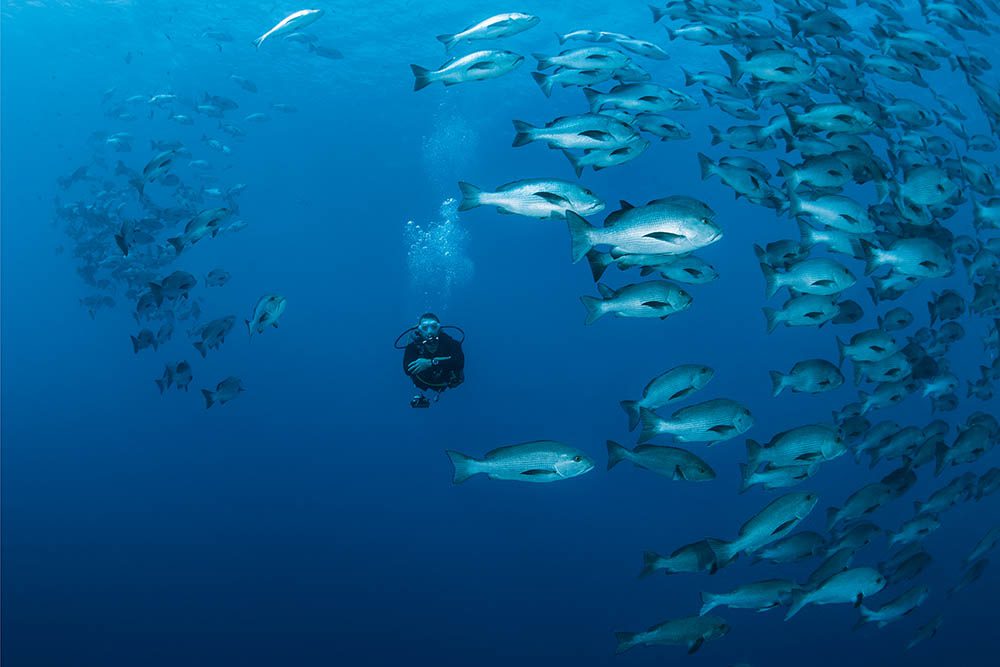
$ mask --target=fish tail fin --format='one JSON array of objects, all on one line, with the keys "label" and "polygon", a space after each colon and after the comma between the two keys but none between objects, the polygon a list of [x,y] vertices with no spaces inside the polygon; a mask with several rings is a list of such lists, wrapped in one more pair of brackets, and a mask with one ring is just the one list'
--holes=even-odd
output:
[{"label": "fish tail fin", "polygon": [[614,634],[617,642],[616,654],[620,654],[632,648],[637,645],[636,637],[638,633],[626,632],[615,632]]},{"label": "fish tail fin", "polygon": [[595,282],[599,281],[608,267],[613,263],[613,259],[609,253],[603,253],[591,248],[586,254],[586,257],[593,277]]},{"label": "fish tail fin", "polygon": [[798,220],[798,226],[800,234],[800,244],[809,251],[816,245],[815,236],[815,228],[803,220]]},{"label": "fish tail fin", "polygon": [[532,72],[532,79],[536,82],[546,97],[550,97],[552,92],[553,84],[549,76],[540,72]]},{"label": "fish tail fin", "polygon": [[864,255],[865,265],[865,276],[870,275],[877,270],[881,263],[881,254],[878,248],[871,242],[866,239],[860,239],[860,244]]},{"label": "fish tail fin", "polygon": [[935,476],[939,476],[946,466],[948,450],[948,446],[942,442],[938,442],[935,449]]},{"label": "fish tail fin", "polygon": [[543,70],[547,69],[553,65],[548,56],[534,52],[533,56],[537,61],[537,66],[538,70]]},{"label": "fish tail fin", "polygon": [[640,443],[646,442],[657,436],[660,432],[659,428],[660,418],[653,412],[645,408],[640,408],[640,421],[642,428],[639,438]]},{"label": "fish tail fin", "polygon": [[793,37],[797,37],[802,29],[802,24],[801,20],[793,15],[789,14],[785,18],[789,25],[790,30]]},{"label": "fish tail fin", "polygon": [[773,297],[781,287],[781,275],[771,267],[765,263],[761,263],[760,268],[763,274],[765,281],[765,298],[769,299]]},{"label": "fish tail fin", "polygon": [[740,477],[740,486],[739,493],[741,494],[749,490],[750,486],[749,482],[753,475],[752,468],[747,463],[739,463]]},{"label": "fish tail fin", "polygon": [[167,240],[170,245],[174,247],[175,253],[179,255],[182,251],[184,247],[183,237],[172,237]]},{"label": "fish tail fin", "polygon": [[476,468],[477,461],[473,458],[453,450],[446,450],[446,453],[454,467],[453,476],[453,484],[460,484],[479,472]]},{"label": "fish tail fin", "polygon": [[772,308],[765,307],[761,309],[766,319],[767,333],[771,333],[776,329],[778,322],[778,311]]},{"label": "fish tail fin", "polygon": [[734,56],[724,51],[720,51],[720,54],[724,60],[730,71],[730,81],[734,86],[738,82],[742,75],[742,71],[738,59]]},{"label": "fish tail fin", "polygon": [[162,285],[151,281],[148,285],[153,296],[156,301],[157,305],[162,305],[163,299],[162,289]]},{"label": "fish tail fin", "polygon": [[593,246],[590,236],[590,232],[591,226],[585,219],[573,211],[567,211],[566,215],[566,219],[571,239],[571,253],[573,264],[582,259]]},{"label": "fish tail fin", "polygon": [[588,87],[589,88],[584,88],[583,92],[592,113],[596,113],[601,105],[601,100],[600,98],[602,94],[598,91]]},{"label": "fish tail fin", "polygon": [[611,470],[616,465],[627,458],[629,451],[621,445],[611,440],[607,440],[606,444],[608,456],[607,470]]},{"label": "fish tail fin", "polygon": [[134,336],[130,336],[134,354],[138,354],[139,348],[138,339]]},{"label": "fish tail fin", "polygon": [[517,120],[513,120],[513,123],[516,134],[511,147],[520,147],[532,142],[534,139],[535,126],[523,121]]},{"label": "fish tail fin", "polygon": [[585,319],[585,325],[590,325],[604,315],[603,299],[586,295],[579,298],[588,311]]},{"label": "fish tail fin", "polygon": [[457,43],[456,34],[441,34],[436,36],[436,39],[443,44],[446,51],[450,51],[453,46]]},{"label": "fish tail fin", "polygon": [[698,153],[698,157],[700,168],[701,180],[707,180],[712,174],[715,166],[711,159],[706,155],[702,153]]},{"label": "fish tail fin", "polygon": [[756,469],[759,464],[759,462],[763,447],[755,439],[747,439],[746,443],[747,457],[747,464],[750,470]]},{"label": "fish tail fin", "polygon": [[784,388],[784,374],[778,371],[769,371],[769,373],[772,385],[772,396],[776,397],[781,394]]},{"label": "fish tail fin", "polygon": [[562,153],[567,159],[570,163],[572,167],[577,178],[581,176],[583,171],[583,167],[580,163],[580,159],[569,151],[563,148]]},{"label": "fish tail fin", "polygon": [[480,206],[480,197],[483,191],[476,186],[462,180],[458,184],[462,197],[458,211],[466,211]]},{"label": "fish tail fin", "polygon": [[701,592],[701,597],[702,605],[699,612],[699,616],[703,616],[710,611],[719,605],[719,602],[716,594],[705,592]]},{"label": "fish tail fin", "polygon": [[801,122],[796,114],[790,110],[787,106],[783,105],[781,106],[789,122],[789,127],[791,135],[797,135],[802,126]]},{"label": "fish tail fin", "polygon": [[210,409],[215,402],[214,393],[207,389],[202,389],[202,393],[204,398],[206,402],[206,409]]},{"label": "fish tail fin", "polygon": [[638,425],[640,420],[639,407],[638,401],[630,400],[620,401],[620,405],[627,415],[629,422],[629,431],[633,431]]},{"label": "fish tail fin", "polygon": [[650,4],[648,6],[652,13],[653,22],[656,23],[662,19],[667,13],[667,9]]},{"label": "fish tail fin", "polygon": [[808,594],[803,591],[801,592],[792,593],[791,603],[788,612],[787,612],[784,620],[788,620],[800,612],[802,608],[808,604]]},{"label": "fish tail fin", "polygon": [[259,50],[262,44],[265,40],[267,35],[266,34],[262,35],[252,41],[255,48]]},{"label": "fish tail fin", "polygon": [[709,125],[708,128],[712,136],[711,139],[711,145],[716,145],[722,142],[721,131],[717,128],[715,126]]},{"label": "fish tail fin", "polygon": [[206,349],[203,341],[200,341],[193,343],[193,347],[200,353],[203,358],[207,357]]},{"label": "fish tail fin", "polygon": [[838,516],[840,511],[838,507],[830,507],[826,509],[827,530],[831,531],[836,524],[838,520]]},{"label": "fish tail fin", "polygon": [[156,379],[154,381],[158,388],[160,393],[163,394],[166,388],[166,381],[161,379]]},{"label": "fish tail fin", "polygon": [[652,551],[645,551],[643,554],[643,566],[638,577],[642,578],[647,577],[655,573],[661,560],[660,554]]},{"label": "fish tail fin", "polygon": [[[685,87],[689,87],[695,85],[696,81],[690,71],[683,67],[682,68],[682,72],[684,76],[685,83]],[[707,103],[712,104],[711,93],[706,90],[702,92],[709,98]]]},{"label": "fish tail fin", "polygon": [[428,69],[415,64],[410,64],[411,70],[415,78],[413,91],[418,91],[428,86],[433,80],[431,74],[433,73]]},{"label": "fish tail fin", "polygon": [[560,45],[564,45],[567,40],[563,34],[557,32],[555,33]]},{"label": "fish tail fin", "polygon": [[713,566],[713,573],[725,565],[732,561],[736,554],[735,548],[733,543],[715,538],[706,538],[706,542],[715,556],[717,562]]}]

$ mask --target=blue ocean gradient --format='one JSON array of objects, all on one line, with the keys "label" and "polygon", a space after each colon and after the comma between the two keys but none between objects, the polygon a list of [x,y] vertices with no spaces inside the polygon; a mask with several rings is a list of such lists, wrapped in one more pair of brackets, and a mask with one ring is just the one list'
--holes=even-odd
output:
[{"label": "blue ocean gradient", "polygon": [[[701,363],[717,370],[702,399],[729,397],[750,407],[757,423],[747,435],[761,441],[797,425],[830,422],[832,412],[857,398],[852,382],[827,395],[771,394],[768,373],[814,356],[836,361],[836,340],[877,324],[863,280],[847,294],[867,310],[856,326],[765,330],[763,281],[751,246],[798,235],[793,221],[738,199],[717,180],[701,181],[695,154],[723,155],[728,148],[709,145],[708,125],[737,125],[714,108],[675,114],[693,132],[690,140],[655,144],[634,163],[581,177],[609,206],[683,193],[710,203],[726,236],[701,254],[723,274],[717,282],[691,288],[693,307],[665,321],[605,318],[587,327],[579,296],[597,294],[586,263],[572,264],[565,222],[455,210],[459,179],[488,189],[519,178],[574,177],[563,155],[538,144],[512,149],[512,118],[539,124],[586,108],[579,90],[559,89],[547,100],[529,76],[530,64],[494,81],[412,92],[411,62],[435,68],[447,59],[435,35],[455,31],[501,10],[540,15],[542,24],[501,44],[525,55],[559,50],[553,33],[588,28],[628,33],[664,45],[671,61],[642,61],[658,83],[684,90],[682,69],[724,71],[717,49],[668,39],[643,2],[444,2],[316,3],[328,13],[309,29],[345,57],[333,62],[280,42],[254,49],[251,40],[299,6],[281,2],[4,2],[0,43],[2,362],[2,658],[5,666],[330,665],[717,665],[792,666],[992,664],[1000,647],[996,626],[1000,569],[992,565],[975,585],[947,599],[966,555],[1000,516],[1000,495],[958,505],[924,544],[935,560],[922,579],[933,591],[924,607],[887,628],[851,630],[858,613],[848,605],[809,607],[787,623],[779,611],[718,610],[733,630],[689,658],[682,647],[641,647],[616,657],[614,634],[697,613],[700,591],[722,592],[758,578],[805,578],[818,561],[793,566],[753,565],[745,558],[718,573],[637,578],[645,549],[666,552],[704,537],[733,538],[744,521],[777,494],[757,489],[737,494],[745,439],[690,447],[719,473],[708,483],[673,482],[626,465],[605,472],[605,440],[635,444],[618,401],[638,397],[648,379],[680,363]],[[151,139],[179,139],[203,152],[202,133],[224,139],[212,118],[184,128],[158,117],[121,121],[104,116],[100,96],[113,87],[119,99],[135,94],[224,95],[239,100],[238,118],[281,102],[299,109],[246,129],[219,180],[247,184],[239,205],[247,229],[197,244],[173,265],[199,276],[220,265],[234,276],[221,290],[198,289],[208,318],[236,314],[239,324],[223,346],[202,361],[182,330],[159,351],[134,354],[128,338],[138,330],[126,299],[92,319],[78,301],[91,293],[75,272],[72,242],[53,219],[58,178],[93,160],[92,132],[135,134],[133,154],[107,155],[141,169]],[[466,383],[426,411],[409,408],[412,392],[391,342],[426,309],[466,331]],[[498,446],[538,439],[560,440],[586,451],[599,465],[584,477],[554,484],[515,484],[477,478],[455,487],[445,449],[480,455]],[[895,467],[857,465],[845,455],[796,490],[814,491],[821,499],[802,529],[824,530],[826,509]],[[999,463],[995,451],[976,464],[934,476],[926,466],[913,490],[872,517],[881,527],[895,530],[932,491],[967,469],[980,473]],[[967,337],[951,350],[952,370],[962,379],[978,377],[986,320],[966,317]],[[280,327],[248,340],[241,322],[264,293],[281,293],[289,302]],[[945,67],[927,78],[970,114],[969,131],[989,132],[963,77]],[[963,270],[900,299],[926,326],[928,293],[950,287],[972,297]],[[187,358],[195,368],[191,392],[156,391],[164,362]],[[871,417],[921,425],[934,418],[920,394]],[[199,391],[231,375],[241,378],[247,392],[207,411]],[[938,613],[945,615],[938,637],[903,652],[916,627]],[[954,428],[976,409],[998,414],[998,403],[965,400],[945,417]],[[875,565],[889,554],[883,537],[859,553],[856,564]],[[639,279],[611,268],[606,280],[615,287]],[[872,14],[852,7],[840,13],[866,27]],[[236,88],[232,73],[257,83],[257,95]],[[226,30],[235,40],[217,45],[204,31]],[[968,206],[952,227],[972,232]],[[997,56],[996,44],[977,35],[977,46]],[[881,605],[905,587],[872,600]]]}]

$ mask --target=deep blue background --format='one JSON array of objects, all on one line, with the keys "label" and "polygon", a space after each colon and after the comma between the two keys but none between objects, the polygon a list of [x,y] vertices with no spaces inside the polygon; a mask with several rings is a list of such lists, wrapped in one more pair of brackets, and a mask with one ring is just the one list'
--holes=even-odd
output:
[{"label": "deep blue background", "polygon": [[[607,319],[585,328],[579,295],[594,292],[587,267],[572,264],[562,223],[498,216],[485,209],[461,215],[475,270],[445,303],[428,303],[411,287],[403,230],[406,221],[435,218],[442,199],[457,195],[456,179],[490,187],[522,177],[573,175],[565,158],[543,146],[510,149],[512,117],[539,123],[583,109],[582,95],[560,89],[547,101],[529,78],[527,64],[511,77],[448,89],[411,92],[410,62],[436,65],[445,59],[435,37],[499,10],[516,9],[542,15],[543,24],[503,45],[523,53],[555,51],[554,29],[604,28],[668,43],[641,2],[522,2],[515,9],[488,2],[384,3],[361,9],[323,2],[330,13],[313,27],[324,43],[345,52],[342,62],[308,57],[302,50],[267,44],[258,53],[248,42],[297,5],[218,3],[4,4],[2,55],[3,656],[7,665],[446,664],[660,664],[685,657],[681,648],[640,648],[615,659],[613,634],[696,612],[699,590],[726,591],[741,582],[782,575],[804,577],[812,567],[779,568],[740,563],[709,579],[706,575],[636,580],[645,548],[665,552],[707,535],[729,538],[770,496],[759,490],[737,496],[737,463],[744,460],[742,439],[695,450],[717,468],[719,479],[707,484],[677,484],[625,466],[604,472],[604,439],[633,443],[617,400],[636,397],[649,378],[678,363],[708,363],[718,371],[702,399],[725,395],[751,406],[756,440],[810,422],[855,399],[853,386],[822,397],[769,394],[768,369],[787,370],[797,359],[835,355],[834,339],[875,324],[862,283],[850,295],[869,310],[856,326],[766,334],[762,282],[750,245],[796,235],[795,225],[734,198],[730,190],[698,179],[695,152],[708,149],[707,126],[727,120],[714,110],[677,115],[695,138],[656,145],[634,163],[581,179],[614,206],[684,192],[711,203],[726,238],[705,252],[723,279],[691,290],[696,302],[668,322]],[[71,253],[55,254],[56,245],[72,246],[52,222],[56,179],[92,159],[85,139],[95,130],[136,134],[136,156],[148,159],[145,142],[152,134],[144,120],[128,124],[103,117],[99,103],[102,91],[115,86],[119,95],[211,92],[241,101],[239,117],[271,102],[294,103],[301,111],[247,129],[224,179],[250,185],[240,203],[247,230],[198,245],[177,265],[197,273],[223,265],[234,279],[208,296],[210,316],[234,313],[243,318],[259,294],[275,291],[289,298],[283,326],[249,342],[236,335],[206,361],[199,361],[179,334],[165,352],[133,355],[127,336],[136,328],[125,303],[93,320],[76,303],[89,293],[74,272]],[[996,520],[1000,496],[946,514],[945,526],[926,541],[936,560],[926,576],[933,598],[910,620],[851,633],[856,612],[843,606],[811,608],[785,625],[778,614],[720,611],[734,627],[727,639],[706,645],[694,660],[713,665],[883,665],[898,660],[914,626],[942,610],[947,616],[938,638],[906,655],[907,665],[987,664],[1000,646],[994,629],[1000,575],[990,568],[975,588],[945,601],[944,590],[959,578],[959,561]],[[467,330],[467,382],[430,411],[412,411],[392,340],[426,306]],[[501,444],[557,438],[588,451],[599,469],[561,485],[504,484],[479,479],[452,486],[445,448],[480,454]],[[239,375],[248,391],[223,409],[206,411],[197,392],[159,395],[152,381],[169,358],[197,360],[193,388],[210,387],[228,374]],[[804,527],[820,529],[825,508],[891,469],[831,462],[805,487],[822,499]],[[721,69],[717,49],[670,43],[673,61],[642,62],[663,84],[682,89],[684,65],[692,69]],[[478,140],[454,146],[455,156],[430,167],[422,138],[460,117]],[[971,378],[981,360],[982,321],[965,322],[970,335],[950,355],[960,378]],[[911,516],[911,500],[925,497],[942,482],[921,469],[919,486],[903,500],[875,515],[886,529]],[[920,425],[931,419],[927,402],[914,398],[876,416]],[[928,290],[952,285],[971,296],[960,273],[901,301],[925,324]],[[937,79],[969,111],[978,132],[983,120],[961,80],[945,71]],[[221,50],[200,35],[208,28],[226,29],[236,38]],[[257,82],[259,95],[241,94],[227,77],[234,72]],[[950,421],[977,409],[997,412],[997,402],[964,401]],[[885,556],[884,543],[859,553],[859,565]],[[167,130],[195,145],[203,127]],[[978,472],[998,463],[990,457],[973,467]],[[968,229],[968,210],[952,226]]]}]

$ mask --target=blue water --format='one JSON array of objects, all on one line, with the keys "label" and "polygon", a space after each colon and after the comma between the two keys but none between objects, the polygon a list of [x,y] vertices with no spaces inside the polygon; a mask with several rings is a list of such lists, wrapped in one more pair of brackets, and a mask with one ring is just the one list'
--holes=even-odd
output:
[{"label": "blue water", "polygon": [[[669,551],[707,536],[727,537],[778,492],[737,493],[744,437],[715,446],[691,445],[720,475],[705,485],[675,482],[623,465],[605,472],[605,439],[634,443],[617,401],[636,397],[650,377],[681,363],[710,364],[717,372],[702,398],[731,397],[752,409],[758,440],[800,424],[830,421],[830,413],[857,398],[851,382],[828,395],[770,394],[768,372],[810,357],[835,358],[835,339],[876,325],[863,280],[848,293],[867,310],[856,326],[764,331],[763,284],[751,244],[797,237],[793,222],[740,200],[716,180],[700,180],[695,154],[733,152],[708,145],[708,124],[739,125],[715,109],[677,113],[694,138],[654,145],[635,162],[581,178],[609,204],[687,193],[711,204],[726,237],[700,254],[723,274],[717,282],[692,288],[693,308],[665,321],[606,318],[587,328],[579,296],[596,293],[585,263],[571,264],[565,223],[454,209],[459,179],[490,188],[518,178],[573,175],[565,157],[538,144],[512,149],[512,118],[537,124],[585,109],[579,90],[558,90],[547,100],[529,77],[530,64],[494,81],[413,92],[409,63],[437,66],[446,59],[435,36],[511,8],[540,15],[543,24],[501,44],[525,55],[559,48],[551,32],[590,27],[652,39],[672,53],[667,63],[639,59],[659,83],[683,90],[681,68],[723,70],[716,48],[667,39],[642,2],[409,3],[392,0],[374,4],[319,3],[328,14],[308,30],[345,57],[325,60],[294,44],[269,43],[256,52],[249,42],[296,7],[287,3],[103,2],[3,2],[2,48],[2,360],[3,660],[5,665],[572,665],[651,664],[688,660],[709,665],[991,665],[1000,646],[995,624],[1000,571],[992,566],[974,586],[946,599],[968,551],[997,520],[1000,494],[953,508],[924,544],[935,560],[921,578],[933,591],[924,607],[887,628],[850,631],[858,613],[847,605],[812,607],[785,624],[782,611],[718,610],[733,630],[688,659],[682,647],[640,647],[616,658],[613,634],[698,612],[700,590],[723,592],[743,582],[778,576],[805,578],[817,561],[790,567],[737,563],[719,573],[637,579],[643,550]],[[138,330],[126,297],[92,319],[78,301],[94,292],[75,273],[74,244],[55,220],[55,206],[90,197],[90,186],[62,192],[56,181],[100,155],[139,170],[151,156],[149,139],[179,140],[213,164],[220,185],[247,184],[238,204],[246,229],[199,242],[172,265],[200,276],[219,265],[234,276],[223,289],[197,288],[207,319],[235,313],[241,322],[262,293],[280,293],[289,301],[280,326],[248,341],[240,322],[221,348],[202,360],[188,343],[185,324],[162,349],[134,354],[128,339]],[[466,330],[466,383],[428,410],[414,410],[393,339],[427,308]],[[454,487],[445,448],[480,455],[497,446],[538,439],[568,442],[594,457],[598,468],[579,479],[539,486],[477,479]],[[193,99],[205,92],[237,99],[244,138],[228,138],[207,116],[182,127],[138,104],[133,121],[107,117],[100,96],[113,87],[115,100],[167,92]],[[801,486],[821,498],[802,528],[822,530],[824,511],[895,466],[858,466],[846,455]],[[890,530],[912,516],[912,504],[960,473],[998,465],[996,453],[936,478],[923,467],[916,487],[873,517]],[[968,335],[949,352],[952,369],[962,380],[978,377],[986,319],[965,317]],[[990,132],[968,86],[946,65],[926,78],[968,112],[970,131]],[[928,294],[949,286],[972,298],[962,270],[900,299],[925,327]],[[159,394],[154,383],[166,362],[185,358],[195,367],[191,391]],[[206,410],[199,392],[230,375],[240,376],[247,391],[227,405]],[[918,394],[871,417],[922,426],[933,418]],[[955,426],[976,410],[998,414],[998,402],[963,398],[945,418]],[[938,612],[945,618],[937,637],[904,654],[914,629]],[[92,132],[134,134],[132,153],[95,148]],[[856,564],[876,564],[887,555],[884,537],[858,554]],[[199,141],[205,132],[232,146],[231,156],[218,155]],[[202,34],[211,28],[233,35],[222,47]],[[257,83],[256,95],[236,87],[232,73]],[[987,37],[967,32],[969,41],[997,56]],[[621,285],[638,277],[609,270],[608,282]],[[271,114],[267,123],[242,123],[255,110]],[[967,205],[953,227],[972,231]],[[269,110],[271,103],[295,105],[295,114]],[[840,13],[854,21],[871,14],[853,8]]]}]

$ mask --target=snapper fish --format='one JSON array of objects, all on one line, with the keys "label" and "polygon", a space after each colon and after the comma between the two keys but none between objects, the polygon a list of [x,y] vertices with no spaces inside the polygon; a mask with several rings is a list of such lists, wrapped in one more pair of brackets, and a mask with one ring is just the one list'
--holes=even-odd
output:
[{"label": "snapper fish", "polygon": [[579,215],[584,216],[599,212],[604,209],[605,203],[589,189],[573,182],[557,179],[525,179],[501,185],[493,192],[488,192],[466,182],[458,182],[463,197],[458,211],[464,211],[481,206],[494,206],[499,213],[512,214],[542,219],[549,218],[557,219],[566,217],[567,212],[571,211]]},{"label": "snapper fish", "polygon": [[245,321],[250,338],[255,331],[261,335],[268,326],[277,328],[278,322],[286,307],[287,302],[284,296],[269,294],[259,298],[252,311],[251,318]]},{"label": "snapper fish", "polygon": [[524,13],[515,12],[498,14],[472,25],[457,33],[437,35],[436,39],[444,45],[446,51],[450,51],[455,46],[463,41],[470,41],[496,39],[508,37],[525,31],[537,25],[540,21],[539,17]]},{"label": "snapper fish", "polygon": [[710,218],[683,203],[662,199],[653,201],[644,206],[634,206],[625,201],[621,201],[621,209],[608,216],[603,227],[594,227],[581,217],[571,213],[566,214],[571,240],[571,251],[573,263],[583,259],[592,248],[599,245],[608,245],[621,254],[645,254],[684,255],[708,246],[721,239],[724,233]]},{"label": "snapper fish", "polygon": [[704,442],[712,444],[729,440],[749,430],[754,425],[754,419],[749,409],[735,401],[728,399],[713,399],[677,410],[669,419],[661,418],[648,409],[640,409],[640,417],[643,428],[639,440],[642,443],[662,434],[668,434],[682,442]]},{"label": "snapper fish", "polygon": [[460,484],[476,474],[484,474],[491,479],[499,480],[544,483],[565,480],[583,475],[594,468],[594,462],[583,452],[560,442],[552,441],[535,441],[501,447],[488,452],[481,460],[452,450],[445,451],[454,466],[453,483]]},{"label": "snapper fish", "polygon": [[809,515],[818,501],[818,497],[814,494],[806,492],[793,492],[780,497],[772,501],[744,523],[741,527],[737,538],[729,542],[716,539],[708,539],[709,544],[722,563],[729,563],[741,553],[751,555],[759,549],[788,535],[803,520]]},{"label": "snapper fish", "polygon": [[598,69],[605,69],[616,70],[626,67],[630,62],[630,58],[619,51],[605,47],[588,47],[566,51],[554,56],[548,56],[540,54],[533,54],[537,61],[539,70],[545,70],[554,66],[581,70]]},{"label": "snapper fish", "polygon": [[217,403],[223,405],[232,400],[245,390],[240,379],[233,376],[229,376],[217,384],[215,391],[207,389],[202,389],[202,393],[206,403],[206,409],[210,408]]},{"label": "snapper fish", "polygon": [[431,70],[412,63],[411,69],[415,78],[414,91],[420,90],[435,82],[440,82],[447,86],[470,82],[497,78],[514,70],[524,61],[523,56],[509,51],[493,50],[483,50],[450,60],[436,70]]},{"label": "snapper fish", "polygon": [[785,618],[787,620],[794,616],[808,604],[852,603],[859,608],[863,600],[881,591],[886,585],[886,578],[873,568],[867,567],[860,567],[847,570],[834,575],[821,583],[815,589],[793,596],[794,600]]},{"label": "snapper fish", "polygon": [[270,29],[253,41],[255,48],[259,49],[266,40],[272,37],[286,36],[304,28],[318,21],[326,12],[322,9],[304,9],[295,12],[287,16]]},{"label": "snapper fish", "polygon": [[161,394],[173,385],[177,386],[178,390],[188,391],[188,387],[193,378],[192,369],[190,365],[187,361],[181,361],[174,364],[166,364],[162,378],[154,380]]},{"label": "snapper fish", "polygon": [[656,318],[663,319],[689,308],[693,298],[684,290],[670,281],[654,280],[635,284],[631,284],[615,290],[599,282],[597,286],[602,298],[587,296],[580,297],[587,310],[585,324],[591,324],[606,314],[611,313],[617,317],[638,318]]},{"label": "snapper fish", "polygon": [[725,636],[731,628],[721,617],[710,616],[696,616],[666,621],[641,632],[615,632],[615,637],[618,643],[616,653],[622,653],[640,644],[651,645],[685,645],[689,654],[696,653],[705,642]]},{"label": "snapper fish", "polygon": [[640,423],[640,409],[655,410],[671,403],[686,399],[709,383],[714,376],[714,369],[702,365],[688,364],[675,367],[652,379],[643,390],[641,400],[624,400],[619,403],[629,417],[629,431],[634,430]]},{"label": "snapper fish", "polygon": [[709,481],[715,479],[716,473],[707,463],[693,453],[681,448],[651,445],[638,445],[634,450],[630,450],[613,441],[607,441],[608,458],[607,469],[609,470],[622,461],[629,461],[635,465],[675,481]]}]

